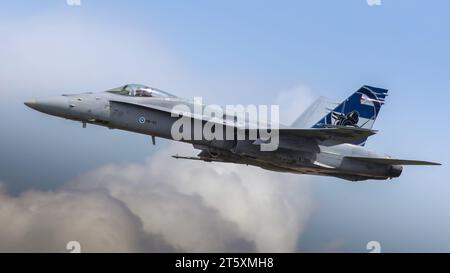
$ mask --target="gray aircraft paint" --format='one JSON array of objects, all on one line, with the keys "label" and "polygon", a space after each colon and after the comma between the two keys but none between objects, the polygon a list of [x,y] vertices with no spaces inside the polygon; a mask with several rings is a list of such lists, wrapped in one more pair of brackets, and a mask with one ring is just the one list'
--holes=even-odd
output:
[{"label": "gray aircraft paint", "polygon": [[[402,165],[439,165],[431,162],[411,161],[398,161],[399,165],[385,164],[383,160],[389,160],[388,155],[372,152],[361,146],[351,144],[341,140],[337,142],[332,138],[322,139],[315,137],[318,130],[312,129],[305,134],[295,134],[297,128],[280,125],[280,137],[278,150],[265,152],[260,149],[259,141],[247,140],[181,140],[192,144],[201,151],[197,157],[173,156],[177,158],[200,160],[210,162],[218,162],[242,164],[258,166],[271,171],[330,176],[353,181],[359,181],[371,179],[382,180],[399,177],[402,172]],[[142,97],[130,96],[107,92],[64,95],[45,99],[33,100],[24,103],[29,107],[44,113],[81,122],[85,125],[92,124],[163,138],[172,139],[171,130],[172,126],[179,118],[172,116],[172,109],[177,105],[184,105],[193,112],[194,102],[167,94],[161,97]],[[292,125],[300,125],[305,126],[318,117],[317,113],[323,115],[332,104],[329,100],[319,99]],[[332,132],[345,130],[345,128],[330,128]],[[284,129],[294,134],[285,133]],[[252,122],[246,119],[246,123]]]}]

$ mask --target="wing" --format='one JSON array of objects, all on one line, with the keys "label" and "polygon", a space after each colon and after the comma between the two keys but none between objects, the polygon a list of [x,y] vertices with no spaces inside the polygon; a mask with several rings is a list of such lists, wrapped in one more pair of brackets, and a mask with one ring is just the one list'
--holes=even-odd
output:
[{"label": "wing", "polygon": [[284,134],[289,135],[300,137],[310,138],[321,141],[326,141],[330,142],[334,144],[347,143],[353,143],[366,138],[375,134],[378,131],[367,129],[348,127],[333,127],[335,128],[299,129],[293,129],[289,128],[285,129],[279,129],[280,133],[280,136]]},{"label": "wing", "polygon": [[[374,135],[377,131],[369,129],[339,126],[329,126],[326,128],[315,128],[305,129],[289,128],[291,127],[277,129],[281,138],[285,135],[289,136],[307,138],[317,141],[327,142],[332,144],[332,145],[344,143],[354,143],[358,141],[367,139],[367,137]],[[194,119],[201,119],[205,121],[213,122],[223,126],[233,127],[240,132],[248,132],[255,129],[248,129],[236,126],[235,124],[224,121],[220,122],[209,120],[201,116],[187,112],[177,112],[178,115],[182,115]],[[172,113],[172,109],[156,105],[148,105],[140,103],[136,103],[127,101],[124,101],[110,100],[115,103],[133,105],[137,107],[146,108]]]},{"label": "wing", "polygon": [[411,160],[396,159],[388,158],[380,158],[360,157],[353,157],[349,156],[351,157],[346,157],[344,158],[360,161],[364,161],[364,162],[380,164],[387,165],[425,165],[438,166],[443,164],[438,163],[425,161]]}]

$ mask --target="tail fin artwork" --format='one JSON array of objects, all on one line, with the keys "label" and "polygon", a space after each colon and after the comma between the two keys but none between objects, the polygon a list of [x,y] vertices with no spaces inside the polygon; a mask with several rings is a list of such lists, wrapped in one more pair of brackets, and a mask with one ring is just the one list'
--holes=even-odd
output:
[{"label": "tail fin artwork", "polygon": [[[388,90],[380,88],[365,85],[336,107],[334,110],[330,109],[330,112],[317,122],[312,128],[340,127],[341,126],[368,129],[372,129],[376,119],[387,96]],[[363,139],[353,144],[364,146],[367,139]]]}]

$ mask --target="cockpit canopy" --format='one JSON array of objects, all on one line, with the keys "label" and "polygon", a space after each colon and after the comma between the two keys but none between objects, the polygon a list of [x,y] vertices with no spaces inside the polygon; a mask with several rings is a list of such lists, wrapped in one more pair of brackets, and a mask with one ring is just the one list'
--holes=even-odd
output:
[{"label": "cockpit canopy", "polygon": [[129,84],[124,86],[123,86],[112,89],[107,91],[108,92],[120,95],[136,97],[150,97],[169,98],[173,98],[177,97],[169,93],[156,88],[150,87],[144,85],[136,84]]}]

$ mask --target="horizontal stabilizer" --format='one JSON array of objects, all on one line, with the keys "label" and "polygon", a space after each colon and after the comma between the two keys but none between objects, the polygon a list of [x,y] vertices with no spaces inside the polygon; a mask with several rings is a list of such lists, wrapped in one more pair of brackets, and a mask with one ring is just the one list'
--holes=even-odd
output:
[{"label": "horizontal stabilizer", "polygon": [[355,160],[362,161],[370,163],[382,164],[389,165],[431,165],[438,166],[443,164],[437,163],[424,161],[410,160],[397,159],[387,158],[380,158],[360,157],[353,157],[349,156],[351,157],[346,157],[344,158]]}]

